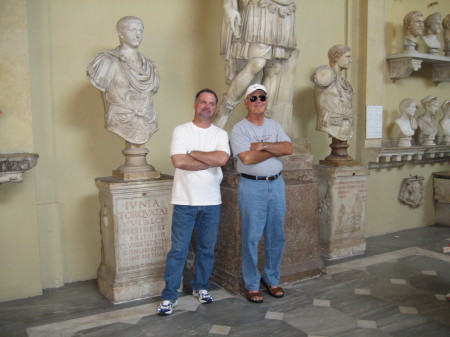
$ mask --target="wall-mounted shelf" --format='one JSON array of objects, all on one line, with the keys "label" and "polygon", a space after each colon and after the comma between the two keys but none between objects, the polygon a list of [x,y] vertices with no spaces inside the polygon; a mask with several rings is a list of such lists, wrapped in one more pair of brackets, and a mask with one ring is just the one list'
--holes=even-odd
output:
[{"label": "wall-mounted shelf", "polygon": [[0,154],[0,183],[11,182],[22,182],[24,172],[31,169],[36,166],[39,155],[34,153],[15,153],[11,154]]},{"label": "wall-mounted shelf", "polygon": [[405,78],[409,77],[413,72],[419,70],[422,66],[422,64],[431,64],[432,70],[432,81],[436,83],[445,82],[450,82],[450,56],[446,56],[426,54],[415,51],[406,51],[401,53],[388,55],[387,60],[390,65],[390,78],[394,80]]},{"label": "wall-mounted shelf", "polygon": [[428,164],[440,162],[450,161],[450,146],[446,145],[435,145],[433,146],[422,146],[400,147],[373,147],[365,149],[367,164],[369,169],[376,169],[397,167],[401,167],[408,163],[413,164]]}]

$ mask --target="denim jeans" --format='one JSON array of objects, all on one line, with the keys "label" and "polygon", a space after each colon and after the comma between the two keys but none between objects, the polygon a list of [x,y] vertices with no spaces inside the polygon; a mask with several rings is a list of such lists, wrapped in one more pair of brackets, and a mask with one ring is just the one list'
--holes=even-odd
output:
[{"label": "denim jeans", "polygon": [[261,277],[258,270],[258,244],[263,234],[265,241],[265,261],[263,278],[266,283],[270,285],[279,285],[280,277],[280,268],[285,244],[284,223],[284,218],[286,213],[285,184],[282,177],[272,181],[258,180],[252,180],[241,177],[238,189],[238,201],[241,215],[242,237],[242,262],[243,274],[246,290],[258,290]]},{"label": "denim jeans", "polygon": [[196,251],[194,264],[195,268],[195,277],[191,284],[194,290],[208,289],[210,285],[208,281],[214,264],[214,252],[218,231],[220,215],[220,205],[204,206],[196,206],[174,205],[172,221],[171,248],[167,256],[164,279],[166,283],[162,293],[162,299],[174,301],[178,298],[178,290],[181,284],[182,276],[189,249],[189,246],[194,228],[196,231]]}]

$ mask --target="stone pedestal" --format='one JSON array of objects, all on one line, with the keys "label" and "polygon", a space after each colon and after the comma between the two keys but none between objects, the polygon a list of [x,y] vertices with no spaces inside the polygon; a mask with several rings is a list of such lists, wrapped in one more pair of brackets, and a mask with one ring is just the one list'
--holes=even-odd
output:
[{"label": "stone pedestal", "polygon": [[[281,282],[291,282],[310,277],[316,276],[322,273],[324,265],[319,253],[320,251],[317,181],[313,167],[313,159],[311,155],[293,155],[281,158],[284,166],[282,174],[286,184],[287,213],[285,221],[286,245],[281,270]],[[242,254],[241,237],[241,225],[240,214],[237,199],[237,188],[240,177],[235,168],[234,161],[232,158],[224,169],[224,177],[221,187],[222,197],[221,220],[215,256],[215,265],[212,275],[212,280],[224,288],[235,294],[241,293],[245,291],[242,274],[241,258]],[[261,240],[259,250],[259,268],[261,272],[265,261],[264,252],[264,240]]]},{"label": "stone pedestal", "polygon": [[365,208],[367,196],[367,183],[369,172],[364,166],[357,165],[336,167],[328,165],[317,165],[319,185],[319,196],[320,232],[322,256],[326,259],[336,259],[364,253],[366,248],[366,242],[364,236]]},{"label": "stone pedestal", "polygon": [[441,172],[434,172],[433,175],[434,194],[435,206],[435,223],[441,225],[450,226],[450,171],[443,171]]},{"label": "stone pedestal", "polygon": [[99,191],[101,207],[100,216],[100,227],[102,239],[101,263],[97,272],[98,283],[101,293],[113,303],[118,303],[136,300],[159,295],[164,287],[163,277],[167,252],[170,248],[170,243],[172,208],[170,202],[173,177],[162,174],[159,179],[129,182],[124,182],[113,177],[96,178],[96,184]]}]

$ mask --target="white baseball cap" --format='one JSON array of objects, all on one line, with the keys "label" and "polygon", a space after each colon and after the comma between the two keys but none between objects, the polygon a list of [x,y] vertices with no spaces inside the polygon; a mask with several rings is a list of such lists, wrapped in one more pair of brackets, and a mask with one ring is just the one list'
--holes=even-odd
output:
[{"label": "white baseball cap", "polygon": [[254,92],[254,91],[261,90],[265,92],[267,95],[267,90],[263,85],[259,84],[253,84],[248,87],[246,91],[245,96],[246,97],[250,94]]}]

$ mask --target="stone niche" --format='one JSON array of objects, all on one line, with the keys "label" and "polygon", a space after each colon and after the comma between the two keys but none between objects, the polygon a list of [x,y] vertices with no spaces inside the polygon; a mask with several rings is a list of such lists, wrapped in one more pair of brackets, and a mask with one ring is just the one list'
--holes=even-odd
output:
[{"label": "stone niche", "polygon": [[[281,270],[281,283],[291,282],[320,275],[324,270],[324,264],[320,255],[320,248],[317,180],[313,165],[313,157],[309,155],[292,155],[281,158],[284,166],[282,173],[286,186],[287,212],[285,222],[286,245]],[[241,226],[240,215],[237,199],[237,189],[240,177],[236,171],[234,159],[230,159],[227,165],[223,168],[224,176],[221,187],[222,197],[221,220],[215,256],[215,264],[211,280],[234,294],[244,293],[245,288],[242,276],[241,258],[242,254]],[[264,239],[262,239],[259,248],[259,269],[262,273],[264,262]]]},{"label": "stone niche", "polygon": [[163,277],[167,252],[170,248],[172,209],[170,202],[171,191],[173,180],[172,176],[162,175],[159,179],[129,182],[124,182],[113,177],[97,178],[96,184],[100,192],[100,229],[102,238],[101,253],[101,263],[97,272],[97,279],[101,293],[113,303],[126,302],[159,295],[164,287]]}]

